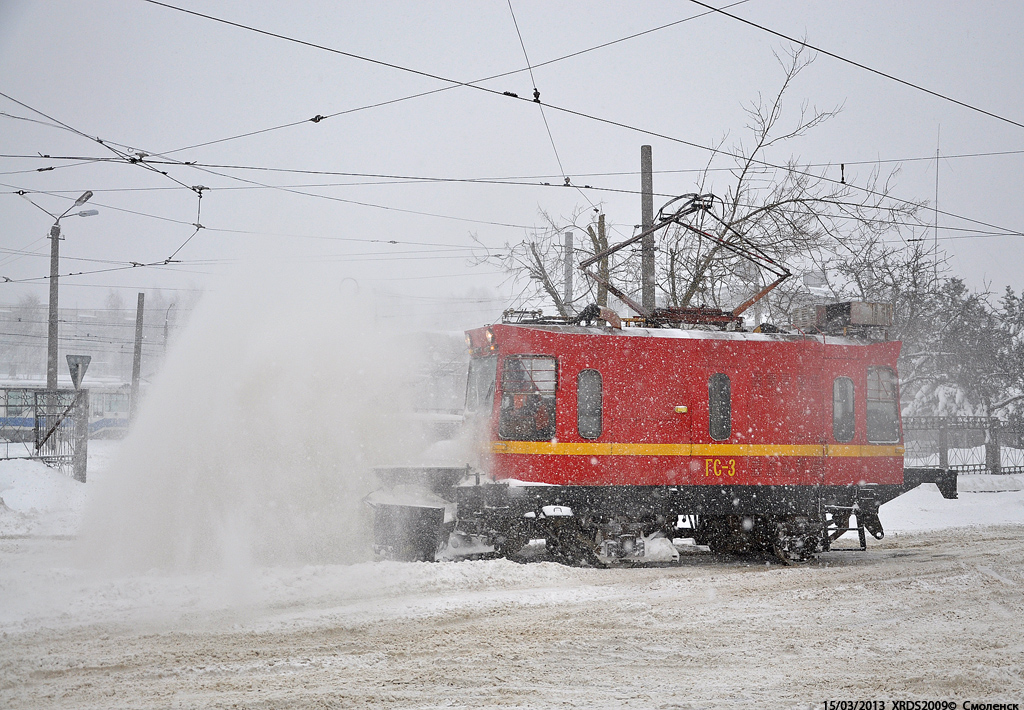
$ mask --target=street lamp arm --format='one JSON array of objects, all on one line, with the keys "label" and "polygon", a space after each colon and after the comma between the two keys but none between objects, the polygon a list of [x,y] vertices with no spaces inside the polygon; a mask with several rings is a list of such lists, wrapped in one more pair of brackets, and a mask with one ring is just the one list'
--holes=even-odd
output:
[{"label": "street lamp arm", "polygon": [[[66,210],[58,216],[50,212],[29,198],[25,191],[18,191],[17,194],[58,222],[70,212],[74,209],[86,203],[93,195],[93,191],[87,191],[82,195]],[[84,210],[71,216],[93,216],[100,213],[96,210]]]},{"label": "street lamp arm", "polygon": [[24,191],[20,191],[16,194],[18,194],[31,204],[39,209],[48,215],[55,220],[59,220],[59,217],[53,214],[30,199]]}]

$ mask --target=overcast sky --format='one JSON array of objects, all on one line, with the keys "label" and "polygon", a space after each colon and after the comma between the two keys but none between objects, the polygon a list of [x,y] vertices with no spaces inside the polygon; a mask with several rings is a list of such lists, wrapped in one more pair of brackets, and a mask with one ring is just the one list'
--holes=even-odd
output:
[{"label": "overcast sky", "polygon": [[[86,189],[99,216],[64,219],[61,273],[116,269],[61,279],[61,305],[99,306],[113,287],[130,302],[138,288],[211,289],[238,262],[268,258],[293,272],[355,280],[359,288],[427,298],[498,287],[500,274],[470,260],[473,236],[493,248],[524,238],[543,210],[558,218],[594,202],[624,236],[640,221],[639,156],[641,143],[653,145],[656,194],[688,193],[711,154],[679,141],[705,146],[743,139],[743,104],[776,90],[782,76],[774,57],[784,40],[725,16],[707,15],[536,68],[531,79],[508,2],[264,2],[176,0],[176,6],[335,50],[311,47],[138,0],[80,2],[0,0],[0,93],[0,187],[0,278],[0,304],[33,292],[46,301],[50,218],[15,192],[22,190],[50,213],[60,213]],[[1020,197],[1024,142],[1023,124],[1024,5],[1013,3],[913,2],[815,2],[748,0],[729,9],[744,18],[994,114],[994,118],[820,54],[790,90],[783,121],[795,121],[801,102],[821,108],[845,107],[838,117],[802,139],[772,150],[769,160],[838,165],[845,162],[847,181],[864,184],[875,160],[903,162],[893,193],[908,200],[934,200],[937,145],[940,153],[938,237],[953,272],[975,287],[1022,289],[1024,204]],[[512,7],[530,62],[536,65],[705,12],[690,2],[555,3],[513,0]],[[131,164],[88,137],[100,137],[123,155],[144,153],[213,167]],[[593,117],[547,108],[548,135],[538,105],[500,95],[506,91],[530,98],[536,84],[543,102]],[[517,71],[470,88],[342,53],[461,82]],[[473,178],[517,179],[513,186],[464,182]],[[664,139],[594,119],[603,119],[662,134]],[[564,176],[595,189],[560,187]],[[197,234],[197,185],[205,186]],[[171,257],[181,263],[130,268]],[[426,97],[394,100],[447,87]]]}]

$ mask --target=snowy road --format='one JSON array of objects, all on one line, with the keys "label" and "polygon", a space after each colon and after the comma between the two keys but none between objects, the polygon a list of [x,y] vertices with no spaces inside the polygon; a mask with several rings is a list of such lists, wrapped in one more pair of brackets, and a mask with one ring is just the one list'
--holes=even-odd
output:
[{"label": "snowy road", "polygon": [[522,565],[501,561],[431,564],[363,564],[253,570],[236,578],[146,575],[112,580],[31,562],[64,541],[6,540],[0,544],[1,592],[22,602],[0,612],[0,706],[17,708],[336,707],[578,707],[583,708],[820,707],[825,699],[915,699],[1024,701],[1024,526],[1008,525],[893,535],[862,553],[830,553],[802,568],[692,554],[678,567],[602,570],[571,569],[548,563]]}]

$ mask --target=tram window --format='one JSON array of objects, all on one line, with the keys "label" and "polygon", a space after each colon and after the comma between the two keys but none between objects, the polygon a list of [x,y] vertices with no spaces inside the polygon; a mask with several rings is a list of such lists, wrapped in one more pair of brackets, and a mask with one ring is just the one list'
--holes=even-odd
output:
[{"label": "tram window", "polygon": [[851,441],[855,435],[854,382],[848,377],[838,377],[834,380],[833,389],[833,436],[836,442],[845,443]]},{"label": "tram window", "polygon": [[557,384],[557,364],[555,358],[544,356],[507,356],[503,364],[501,406],[499,425],[499,436],[504,439],[532,441],[551,440],[555,435],[555,396]]},{"label": "tram window", "polygon": [[727,440],[731,435],[731,408],[730,381],[728,376],[721,373],[713,374],[709,381],[709,429],[711,437],[716,440]]},{"label": "tram window", "polygon": [[24,390],[9,390],[7,401],[7,417],[17,417],[29,412],[33,401],[33,397],[31,392]]},{"label": "tram window", "polygon": [[470,413],[482,412],[487,413],[492,412],[496,379],[497,357],[472,358],[470,362],[467,386],[466,410]]},{"label": "tram window", "polygon": [[107,402],[107,410],[113,413],[127,414],[130,409],[130,395],[125,392],[116,393],[108,395]]},{"label": "tram window", "polygon": [[603,428],[602,413],[603,399],[602,378],[599,372],[595,370],[582,370],[577,377],[577,406],[578,430],[581,437],[591,439],[599,438]]},{"label": "tram window", "polygon": [[887,367],[868,367],[867,372],[867,438],[870,443],[890,443],[899,441],[899,424],[900,418],[896,375],[892,369]]}]

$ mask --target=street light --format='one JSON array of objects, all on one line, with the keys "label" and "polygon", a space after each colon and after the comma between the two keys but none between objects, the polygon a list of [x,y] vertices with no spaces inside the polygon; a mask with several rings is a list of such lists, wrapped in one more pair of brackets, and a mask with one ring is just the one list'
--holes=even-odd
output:
[{"label": "street light", "polygon": [[50,230],[51,252],[49,294],[49,309],[47,351],[47,369],[46,388],[52,390],[57,388],[58,322],[58,278],[60,227],[60,220],[67,216],[78,216],[85,217],[97,215],[98,210],[84,210],[70,215],[71,210],[84,205],[93,195],[93,191],[86,191],[76,200],[72,206],[59,215],[54,215],[31,200],[26,195],[22,194],[29,202],[55,219],[55,221]]}]

